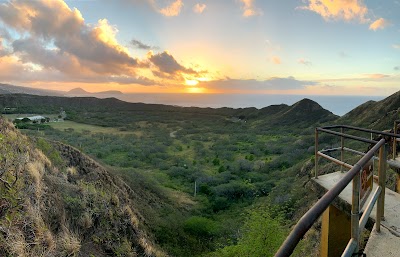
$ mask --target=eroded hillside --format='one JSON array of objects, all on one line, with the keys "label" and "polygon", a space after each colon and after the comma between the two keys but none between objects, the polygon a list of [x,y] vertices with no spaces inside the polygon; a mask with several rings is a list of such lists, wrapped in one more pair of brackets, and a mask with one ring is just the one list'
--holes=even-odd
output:
[{"label": "eroded hillside", "polygon": [[[151,237],[146,231],[146,219],[137,211],[130,197],[134,192],[119,179],[111,175],[97,163],[74,148],[60,143],[51,144],[40,138],[37,142],[33,142],[0,117],[0,196],[0,256],[166,256],[155,245]],[[35,148],[34,143],[41,146],[42,151]]]}]

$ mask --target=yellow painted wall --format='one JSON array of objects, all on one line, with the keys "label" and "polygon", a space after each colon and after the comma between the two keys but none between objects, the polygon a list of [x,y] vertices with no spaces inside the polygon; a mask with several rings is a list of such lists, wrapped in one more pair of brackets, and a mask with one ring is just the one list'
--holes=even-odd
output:
[{"label": "yellow painted wall", "polygon": [[334,257],[341,256],[347,244],[351,237],[351,218],[332,205],[330,205],[327,210],[323,213],[322,219],[321,242],[321,252],[320,250],[321,257]]}]

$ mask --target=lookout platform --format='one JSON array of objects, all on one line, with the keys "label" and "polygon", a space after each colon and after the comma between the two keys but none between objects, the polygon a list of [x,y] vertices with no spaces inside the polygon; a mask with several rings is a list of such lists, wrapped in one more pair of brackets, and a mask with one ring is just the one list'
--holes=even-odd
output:
[{"label": "lookout platform", "polygon": [[[312,181],[313,190],[321,197],[300,219],[284,242],[276,253],[274,257],[286,257],[291,255],[299,242],[316,221],[322,216],[320,250],[320,257],[334,257],[339,256],[346,257],[361,256],[376,257],[381,256],[398,257],[400,252],[400,159],[398,155],[398,149],[400,138],[399,119],[394,124],[394,129],[389,132],[362,128],[346,125],[334,125],[315,128],[315,175]],[[342,167],[341,171],[328,174],[320,174],[319,162],[320,158],[328,160]],[[386,173],[388,166],[398,173],[395,191],[386,188]],[[339,142],[327,146],[327,142],[320,151],[319,133],[323,133],[339,137]],[[369,145],[368,150],[365,152],[346,147],[344,143],[350,140],[355,140]],[[365,249],[360,248],[365,236],[365,228],[371,231]],[[354,164],[347,163],[351,154],[360,156],[359,160]],[[343,167],[349,170],[343,173]],[[374,169],[378,175],[374,175]]]},{"label": "lookout platform", "polygon": [[[400,194],[386,188],[385,193],[385,219],[381,221],[381,230],[378,234],[375,229],[375,225],[372,231],[364,252],[369,257],[375,257],[382,256],[395,257],[399,256],[400,250]],[[347,173],[337,172],[324,175],[312,179],[313,185],[317,192],[324,193],[333,188],[344,176]],[[350,183],[339,195],[334,204],[338,209],[350,215],[352,198],[352,186]],[[376,207],[375,205],[371,213],[369,222],[376,222]],[[372,193],[366,201],[367,202],[371,201]],[[373,188],[379,186],[374,181]],[[362,207],[361,212],[365,211],[366,206]]]}]

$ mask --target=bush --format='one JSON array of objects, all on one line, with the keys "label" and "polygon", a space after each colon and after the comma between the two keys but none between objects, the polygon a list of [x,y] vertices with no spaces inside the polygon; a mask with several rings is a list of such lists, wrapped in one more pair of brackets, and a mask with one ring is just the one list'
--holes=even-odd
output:
[{"label": "bush", "polygon": [[189,233],[197,237],[204,238],[211,238],[216,235],[217,235],[218,229],[217,224],[213,221],[207,218],[203,217],[195,216],[191,217],[185,221],[184,226],[184,230]]}]

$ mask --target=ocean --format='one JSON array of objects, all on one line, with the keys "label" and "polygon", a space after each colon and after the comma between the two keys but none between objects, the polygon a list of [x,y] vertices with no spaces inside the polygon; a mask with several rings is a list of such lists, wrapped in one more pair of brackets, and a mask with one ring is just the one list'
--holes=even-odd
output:
[{"label": "ocean", "polygon": [[342,116],[356,107],[370,100],[378,101],[384,99],[384,96],[343,96],[309,95],[291,95],[241,94],[144,94],[137,93],[133,94],[126,94],[115,96],[123,101],[172,105],[187,107],[208,107],[215,108],[226,107],[237,108],[254,107],[259,109],[270,105],[283,104],[291,105],[305,98],[307,98],[317,102],[324,108],[337,115]]}]

